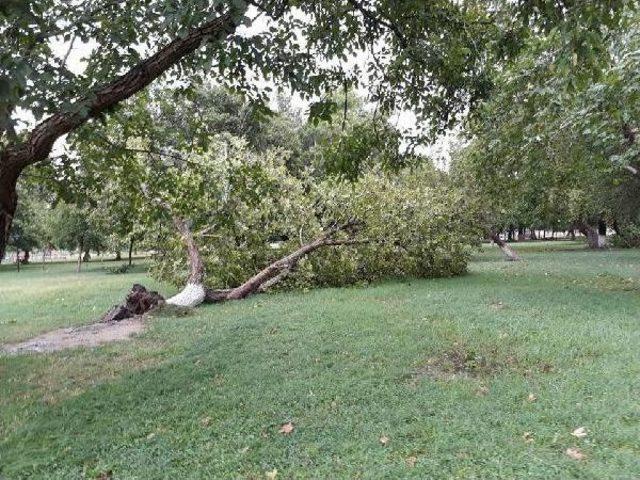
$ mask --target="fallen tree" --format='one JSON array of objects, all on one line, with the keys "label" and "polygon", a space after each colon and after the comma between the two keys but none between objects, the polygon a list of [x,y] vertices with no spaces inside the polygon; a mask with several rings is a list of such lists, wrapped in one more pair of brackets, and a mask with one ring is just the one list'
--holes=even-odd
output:
[{"label": "fallen tree", "polygon": [[[319,180],[311,175],[294,175],[286,168],[286,158],[278,151],[268,151],[259,155],[247,150],[243,142],[226,137],[211,139],[209,151],[199,153],[137,153],[133,160],[145,199],[139,215],[149,235],[161,248],[155,258],[151,273],[158,278],[183,287],[181,292],[165,301],[169,305],[194,308],[201,303],[237,300],[274,288],[304,288],[349,285],[388,278],[445,277],[464,273],[474,244],[480,239],[481,230],[473,221],[476,215],[466,197],[450,188],[444,175],[429,166],[404,170],[392,175],[379,169],[364,172],[357,182],[346,182],[334,177]],[[140,150],[147,147],[130,143]]]},{"label": "fallen tree", "polygon": [[147,290],[144,286],[138,284],[134,285],[122,304],[114,306],[100,320],[104,322],[118,321],[135,316],[144,314],[164,304],[180,307],[193,308],[204,302],[211,303],[243,299],[253,294],[264,292],[284,278],[293,270],[302,258],[323,247],[360,244],[369,242],[352,238],[334,238],[340,232],[355,232],[356,222],[350,221],[341,225],[334,225],[327,229],[322,235],[269,265],[237,287],[228,289],[213,289],[205,288],[203,284],[204,272],[202,259],[187,221],[178,217],[174,217],[174,224],[181,234],[188,253],[188,259],[191,273],[187,284],[182,291],[165,301],[163,297],[156,292]]}]

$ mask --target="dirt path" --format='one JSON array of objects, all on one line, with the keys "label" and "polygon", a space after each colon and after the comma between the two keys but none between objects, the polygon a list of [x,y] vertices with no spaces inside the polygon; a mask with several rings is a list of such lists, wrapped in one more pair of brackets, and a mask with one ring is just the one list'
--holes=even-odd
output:
[{"label": "dirt path", "polygon": [[55,330],[38,336],[26,341],[0,346],[0,351],[12,354],[17,354],[33,352],[48,352],[77,347],[94,347],[102,344],[120,340],[124,340],[144,329],[144,323],[142,317],[136,317],[116,322],[98,323],[85,326]]}]

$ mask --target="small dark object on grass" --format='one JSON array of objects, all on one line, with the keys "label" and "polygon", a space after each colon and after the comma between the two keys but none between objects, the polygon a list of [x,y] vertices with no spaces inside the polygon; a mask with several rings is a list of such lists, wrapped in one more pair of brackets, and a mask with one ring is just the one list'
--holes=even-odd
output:
[{"label": "small dark object on grass", "polygon": [[160,305],[165,303],[164,298],[157,292],[148,290],[143,286],[139,284],[134,284],[131,290],[122,304],[113,306],[101,319],[102,322],[108,322],[121,320],[146,313]]}]

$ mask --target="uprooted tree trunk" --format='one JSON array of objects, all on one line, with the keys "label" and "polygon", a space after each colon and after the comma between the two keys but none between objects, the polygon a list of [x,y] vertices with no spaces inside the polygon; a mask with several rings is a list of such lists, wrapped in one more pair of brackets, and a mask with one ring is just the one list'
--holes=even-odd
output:
[{"label": "uprooted tree trunk", "polygon": [[508,245],[508,243],[501,239],[499,233],[494,231],[489,232],[489,238],[498,246],[504,255],[507,261],[519,261],[520,259],[519,255]]},{"label": "uprooted tree trunk", "polygon": [[185,287],[177,294],[166,300],[166,304],[182,307],[192,308],[197,306],[205,301],[206,293],[203,282],[204,278],[204,265],[192,232],[188,220],[177,214],[167,201],[157,196],[152,196],[148,190],[147,186],[143,184],[141,187],[144,194],[153,202],[168,212],[171,216],[174,226],[179,233],[186,248],[190,272]]},{"label": "uprooted tree trunk", "polygon": [[152,310],[165,302],[164,298],[157,292],[148,290],[143,286],[135,283],[122,304],[112,307],[101,319],[102,322],[110,322],[123,320],[138,315],[144,314]]}]

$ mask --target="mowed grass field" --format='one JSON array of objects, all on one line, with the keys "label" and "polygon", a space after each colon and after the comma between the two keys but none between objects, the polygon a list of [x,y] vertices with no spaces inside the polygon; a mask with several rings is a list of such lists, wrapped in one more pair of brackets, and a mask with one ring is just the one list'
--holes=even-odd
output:
[{"label": "mowed grass field", "polygon": [[[582,244],[565,241],[516,245],[525,261],[505,263],[496,249],[486,246],[470,265],[468,275],[450,279],[391,282],[359,288],[330,289],[262,295],[239,302],[199,307],[190,317],[152,317],[145,332],[128,341],[95,348],[11,357],[0,355],[0,478],[101,479],[303,478],[564,479],[640,479],[640,252],[632,250],[585,251]],[[20,340],[53,328],[89,322],[122,297],[134,280],[160,288],[141,271],[123,275],[109,275],[97,264],[76,276],[73,264],[59,264],[44,272],[35,265],[18,274],[8,265],[0,269],[0,342]],[[582,426],[588,435],[577,437],[571,433]],[[566,449],[579,452],[582,459],[570,458]]]}]

